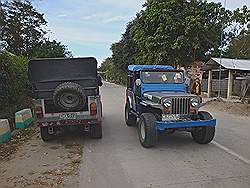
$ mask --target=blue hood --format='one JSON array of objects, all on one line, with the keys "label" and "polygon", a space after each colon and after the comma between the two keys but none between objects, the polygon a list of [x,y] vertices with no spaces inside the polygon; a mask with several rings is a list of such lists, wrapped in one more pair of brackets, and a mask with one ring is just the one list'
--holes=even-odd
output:
[{"label": "blue hood", "polygon": [[144,92],[155,91],[160,91],[177,92],[181,92],[186,93],[187,89],[185,84],[146,84],[142,83],[141,88],[142,94],[146,93]]}]

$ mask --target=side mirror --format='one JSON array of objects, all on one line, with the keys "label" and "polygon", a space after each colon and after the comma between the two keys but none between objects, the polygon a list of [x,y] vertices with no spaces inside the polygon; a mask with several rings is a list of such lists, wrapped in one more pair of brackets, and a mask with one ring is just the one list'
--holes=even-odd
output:
[{"label": "side mirror", "polygon": [[98,86],[102,86],[103,85],[101,76],[99,75],[97,75],[97,77],[96,81]]},{"label": "side mirror", "polygon": [[141,86],[141,79],[136,79],[135,84],[137,86]]}]

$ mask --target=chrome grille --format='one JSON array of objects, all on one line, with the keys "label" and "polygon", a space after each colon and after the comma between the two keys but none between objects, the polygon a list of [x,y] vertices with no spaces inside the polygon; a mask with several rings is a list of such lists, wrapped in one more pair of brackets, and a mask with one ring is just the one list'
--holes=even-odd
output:
[{"label": "chrome grille", "polygon": [[189,114],[190,112],[190,98],[173,98],[172,101],[172,113],[175,114]]}]

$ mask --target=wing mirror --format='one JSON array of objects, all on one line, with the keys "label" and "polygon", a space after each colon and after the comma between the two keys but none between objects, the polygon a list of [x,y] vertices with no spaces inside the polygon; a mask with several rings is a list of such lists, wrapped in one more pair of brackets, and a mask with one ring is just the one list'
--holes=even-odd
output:
[{"label": "wing mirror", "polygon": [[141,86],[141,79],[136,79],[135,84],[137,86]]}]

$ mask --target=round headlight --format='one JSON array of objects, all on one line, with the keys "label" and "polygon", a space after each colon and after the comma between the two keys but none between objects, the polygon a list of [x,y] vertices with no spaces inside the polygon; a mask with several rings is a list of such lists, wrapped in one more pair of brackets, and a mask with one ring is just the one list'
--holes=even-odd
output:
[{"label": "round headlight", "polygon": [[164,107],[169,108],[172,106],[172,100],[170,99],[165,99],[163,102]]},{"label": "round headlight", "polygon": [[200,100],[197,98],[193,98],[192,100],[191,98],[191,103],[192,107],[196,107],[200,104]]}]

